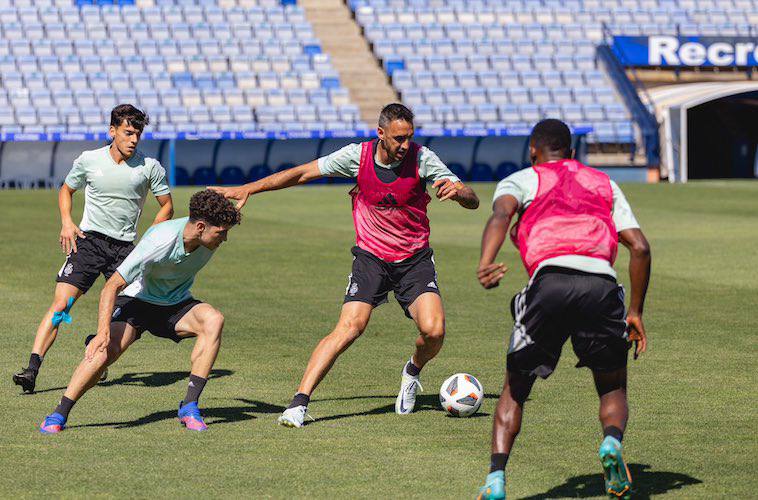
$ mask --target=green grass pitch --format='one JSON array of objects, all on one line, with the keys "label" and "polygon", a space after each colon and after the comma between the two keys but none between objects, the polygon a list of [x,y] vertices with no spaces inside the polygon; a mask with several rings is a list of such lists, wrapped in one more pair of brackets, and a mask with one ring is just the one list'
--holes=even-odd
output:
[{"label": "green grass pitch", "polygon": [[[432,239],[447,316],[447,339],[441,354],[421,374],[425,390],[417,413],[402,418],[392,412],[402,365],[411,353],[416,330],[393,299],[377,309],[365,334],[340,359],[315,394],[309,411],[317,421],[299,430],[276,427],[275,420],[295,390],[312,348],[336,321],[350,267],[353,232],[347,186],[315,186],[265,194],[250,200],[243,221],[196,280],[194,295],[218,307],[227,318],[220,356],[201,400],[210,431],[197,435],[183,429],[175,418],[177,404],[184,395],[192,340],[178,345],[146,335],[110,369],[110,379],[87,394],[71,412],[68,431],[56,436],[39,435],[36,425],[53,409],[83,352],[82,339],[94,330],[101,280],[75,308],[73,325],[64,325],[57,342],[45,360],[35,395],[23,397],[11,381],[11,374],[26,364],[38,320],[50,302],[54,276],[64,260],[57,245],[59,222],[54,191],[4,191],[0,193],[0,346],[2,401],[0,413],[0,497],[78,497],[449,498],[473,498],[487,471],[492,413],[502,383],[506,344],[512,323],[506,308],[511,296],[525,284],[525,272],[510,244],[500,255],[511,268],[500,288],[484,292],[475,279],[481,233],[494,185],[474,185],[483,203],[479,211],[466,211],[451,203],[431,202]],[[639,499],[662,495],[674,498],[748,498],[756,495],[758,333],[758,182],[711,182],[676,185],[627,185],[623,187],[653,247],[653,276],[644,317],[650,338],[649,352],[630,364],[631,421],[624,440]],[[526,408],[524,427],[508,467],[509,498],[601,497],[602,484],[596,451],[601,438],[590,372],[573,368],[574,355],[568,347],[554,377],[537,385]],[[448,418],[438,407],[437,391],[444,378],[462,370],[479,377],[488,396],[478,416],[467,419]],[[186,215],[190,189],[175,190],[176,216]],[[622,248],[616,269],[627,284],[627,252]],[[147,201],[142,230],[155,214],[156,202]],[[83,195],[76,194],[75,219],[80,217]]]}]

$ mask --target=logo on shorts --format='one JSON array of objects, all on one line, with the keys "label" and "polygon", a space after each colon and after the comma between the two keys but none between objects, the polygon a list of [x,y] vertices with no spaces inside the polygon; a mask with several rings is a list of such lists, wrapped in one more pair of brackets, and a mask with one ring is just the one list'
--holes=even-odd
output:
[{"label": "logo on shorts", "polygon": [[429,288],[432,288],[437,289],[437,286],[435,282],[433,281],[432,281],[427,284],[428,289]]},{"label": "logo on shorts", "polygon": [[73,271],[73,265],[72,263],[68,263],[64,268],[63,273],[64,276],[69,276]]},{"label": "logo on shorts", "polygon": [[355,296],[358,291],[358,284],[354,282],[350,285],[349,294],[351,296]]},{"label": "logo on shorts", "polygon": [[112,318],[117,318],[119,315],[121,311],[121,308],[119,307],[117,307],[114,311],[112,315]]}]

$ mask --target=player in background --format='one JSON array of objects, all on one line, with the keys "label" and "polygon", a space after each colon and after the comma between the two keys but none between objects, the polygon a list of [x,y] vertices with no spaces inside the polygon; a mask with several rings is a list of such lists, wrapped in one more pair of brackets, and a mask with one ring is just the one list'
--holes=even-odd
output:
[{"label": "player in background", "polygon": [[137,245],[118,267],[104,287],[100,297],[97,334],[87,347],[85,357],[76,369],[60,403],[52,414],[48,415],[40,426],[40,432],[47,434],[58,433],[64,429],[71,408],[98,380],[103,370],[118,359],[146,330],[156,336],[179,342],[185,338],[197,337],[191,356],[191,373],[186,395],[179,407],[178,418],[189,429],[199,431],[206,429],[197,403],[219,351],[225,317],[215,308],[192,297],[190,290],[196,275],[208,262],[218,247],[226,240],[229,229],[241,222],[241,214],[230,202],[214,191],[206,190],[194,194],[190,199],[189,216],[155,225],[148,230]]},{"label": "player in background", "polygon": [[[530,277],[528,285],[510,302],[514,325],[507,358],[506,381],[498,402],[493,427],[490,473],[479,495],[480,499],[505,499],[505,467],[521,425],[524,404],[537,377],[547,378],[557,365],[563,344],[569,337],[579,361],[576,367],[587,366],[592,370],[595,386],[600,399],[599,417],[604,438],[598,451],[604,471],[606,492],[612,497],[630,497],[632,480],[622,458],[622,439],[628,417],[627,388],[627,355],[631,340],[635,342],[635,357],[646,350],[646,334],[642,319],[643,307],[650,274],[650,248],[621,190],[607,175],[573,160],[570,129],[560,120],[548,119],[536,124],[530,138],[530,153],[533,167],[515,173],[500,182],[494,195],[493,212],[484,230],[477,278],[485,289],[495,288],[508,269],[495,261],[514,215],[518,212],[519,220],[509,232]],[[631,301],[625,316],[623,287],[617,284],[613,266],[619,241],[630,250]]]},{"label": "player in background", "polygon": [[[83,152],[75,161],[59,191],[58,202],[62,225],[59,240],[62,250],[67,256],[57,275],[53,301],[38,327],[28,366],[12,376],[14,383],[21,386],[25,393],[33,393],[43,358],[55,341],[60,324],[71,322],[70,310],[77,299],[88,291],[101,273],[108,280],[117,267],[134,247],[138,222],[148,191],[152,192],[161,207],[155,217],[153,225],[169,219],[173,216],[173,204],[164,169],[156,159],[146,157],[137,147],[143,131],[150,121],[144,112],[128,104],[120,104],[111,111],[109,134],[112,139],[111,144],[95,150]],[[71,212],[73,193],[86,187],[83,217],[78,227],[73,221]]]},{"label": "player in background", "polygon": [[430,231],[426,208],[431,199],[426,190],[425,181],[432,181],[438,200],[455,200],[464,208],[476,209],[479,201],[472,189],[464,185],[431,150],[412,142],[414,131],[412,111],[400,104],[389,104],[381,111],[378,122],[378,139],[347,146],[329,155],[240,187],[214,188],[243,205],[251,195],[301,184],[326,176],[338,176],[356,179],[357,184],[351,191],[357,245],[352,248],[353,262],[339,320],[331,333],[322,339],[313,352],[294,398],[278,421],[287,427],[301,427],[313,392],[336,360],[364,331],[374,308],[387,301],[388,292],[392,291],[407,316],[415,321],[419,331],[415,351],[402,369],[401,386],[395,405],[396,414],[407,414],[413,411],[421,370],[441,349],[445,332],[445,319],[429,237]]}]

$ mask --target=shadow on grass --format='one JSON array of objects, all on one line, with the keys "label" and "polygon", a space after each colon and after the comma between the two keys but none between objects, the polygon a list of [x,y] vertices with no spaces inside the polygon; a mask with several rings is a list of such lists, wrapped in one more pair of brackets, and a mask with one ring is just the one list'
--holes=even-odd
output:
[{"label": "shadow on grass", "polygon": [[[209,408],[202,408],[201,412],[206,423],[210,425],[239,422],[258,418],[256,414],[277,414],[282,412],[285,407],[260,401],[236,398],[244,406],[233,406]],[[121,429],[137,427],[169,419],[177,419],[177,409],[155,412],[131,421],[98,423],[68,426],[68,429],[92,427],[112,427],[116,429]]]},{"label": "shadow on grass", "polygon": [[[659,495],[678,490],[690,485],[701,484],[702,481],[686,474],[676,472],[651,470],[651,465],[634,463],[628,465],[633,481],[633,493],[632,498],[636,500],[647,500],[653,495]],[[554,487],[543,493],[523,498],[520,500],[542,500],[562,498],[585,498],[601,496],[604,488],[602,473],[576,476],[569,478],[562,484]]]},{"label": "shadow on grass", "polygon": [[[396,395],[390,395],[386,396],[378,395],[370,395],[368,396],[356,396],[336,398],[329,398],[317,400],[312,400],[311,403],[318,402],[355,400],[368,399],[386,399],[391,400],[390,404],[382,406],[366,411],[334,415],[319,418],[314,422],[306,422],[306,425],[310,424],[355,417],[373,415],[377,415],[391,413],[395,413],[395,403]],[[413,413],[428,411],[445,412],[440,406],[438,395],[422,395],[417,395],[416,406]],[[476,418],[487,417],[491,414],[479,412],[469,418]],[[494,395],[487,394],[486,396],[490,397]]]},{"label": "shadow on grass", "polygon": [[[172,371],[170,372],[145,372],[125,373],[117,378],[107,380],[98,384],[101,387],[107,387],[117,385],[139,385],[147,387],[162,387],[172,385],[180,381],[188,379],[190,375],[190,371]],[[210,373],[208,380],[229,376],[235,373],[231,370],[223,369],[213,369]]]},{"label": "shadow on grass", "polygon": [[[99,387],[108,387],[118,385],[136,385],[148,387],[162,387],[172,385],[178,382],[189,378],[190,371],[173,371],[171,372],[142,372],[126,373],[117,378],[97,383]],[[213,369],[209,375],[208,380],[234,375],[234,371],[223,369]],[[64,386],[35,391],[36,394],[65,390],[68,387]]]}]

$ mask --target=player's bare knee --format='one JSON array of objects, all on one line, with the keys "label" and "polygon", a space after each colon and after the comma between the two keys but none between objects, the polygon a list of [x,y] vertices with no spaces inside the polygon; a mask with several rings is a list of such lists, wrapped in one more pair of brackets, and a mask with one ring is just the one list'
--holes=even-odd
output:
[{"label": "player's bare knee", "polygon": [[109,364],[116,359],[119,355],[114,355],[110,348],[101,351],[97,351],[92,358],[88,361],[98,367],[105,366]]},{"label": "player's bare knee", "polygon": [[341,319],[338,330],[340,336],[351,342],[359,337],[364,332],[368,322],[360,318],[350,317]]},{"label": "player's bare knee", "polygon": [[57,296],[53,301],[51,306],[51,310],[54,312],[61,312],[65,310],[68,304],[68,299],[64,297],[59,298]]},{"label": "player's bare knee", "polygon": [[204,319],[204,334],[214,337],[220,337],[222,332],[225,321],[224,315],[221,312],[213,310],[215,311],[211,313]]},{"label": "player's bare knee", "polygon": [[431,318],[419,322],[418,326],[421,335],[426,339],[434,341],[440,341],[444,340],[445,330],[444,320],[441,318]]},{"label": "player's bare knee", "polygon": [[107,365],[109,365],[113,363],[119,358],[121,354],[120,350],[111,349],[107,349],[102,364]]}]

